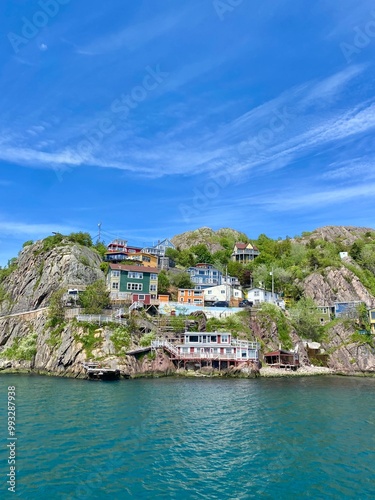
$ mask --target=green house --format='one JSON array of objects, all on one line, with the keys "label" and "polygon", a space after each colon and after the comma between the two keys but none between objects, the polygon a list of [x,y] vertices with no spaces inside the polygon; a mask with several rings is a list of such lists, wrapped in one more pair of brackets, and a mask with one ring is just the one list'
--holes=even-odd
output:
[{"label": "green house", "polygon": [[110,264],[107,276],[107,285],[110,291],[112,300],[120,300],[143,301],[146,305],[157,298],[158,275],[159,271],[157,268],[138,265],[132,265]]}]

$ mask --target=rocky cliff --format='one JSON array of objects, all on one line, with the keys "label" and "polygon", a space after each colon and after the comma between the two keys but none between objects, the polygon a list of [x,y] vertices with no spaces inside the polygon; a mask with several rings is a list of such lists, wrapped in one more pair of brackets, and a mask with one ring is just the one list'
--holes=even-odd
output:
[{"label": "rocky cliff", "polygon": [[211,253],[224,249],[223,240],[226,240],[232,248],[235,242],[240,241],[248,241],[248,237],[244,233],[228,228],[223,228],[215,231],[207,227],[203,227],[198,229],[180,234],[173,237],[171,241],[175,246],[181,250],[188,249],[193,246],[200,244],[205,244]]},{"label": "rocky cliff", "polygon": [[335,302],[361,301],[365,303],[367,307],[375,307],[375,299],[365,287],[354,273],[342,265],[340,268],[326,268],[324,273],[313,273],[306,278],[302,283],[304,295],[313,299],[317,304],[324,305],[329,305]]},{"label": "rocky cliff", "polygon": [[[167,374],[175,372],[176,368],[166,354],[145,352],[135,356],[125,355],[128,350],[144,344],[141,337],[148,332],[159,333],[150,318],[141,316],[130,316],[126,326],[115,324],[104,327],[80,323],[67,319],[57,323],[51,322],[47,307],[51,296],[57,289],[79,286],[84,287],[105,276],[100,269],[101,258],[93,248],[63,240],[51,249],[42,241],[24,248],[13,265],[12,271],[0,284],[0,369],[32,370],[66,376],[85,377],[82,362],[95,359],[106,365],[119,368],[123,376],[129,377]],[[374,340],[367,335],[361,336],[357,332],[361,327],[352,322],[343,320],[328,325],[320,346],[326,354],[328,367],[343,373],[375,373],[375,357]],[[310,297],[320,304],[329,304],[354,300],[362,301],[369,307],[375,307],[375,298],[355,274],[343,264],[341,267],[330,267],[312,273],[300,282],[304,296]],[[288,349],[297,347],[302,364],[311,365],[310,355],[306,347],[306,339],[302,339],[293,325],[291,318],[279,312],[275,315],[243,314],[243,336],[258,339],[261,343],[263,353],[281,347]],[[206,322],[196,325],[197,331],[206,328]],[[228,230],[221,230],[225,233],[218,232],[220,237],[228,237]],[[240,232],[231,236],[240,239]]]},{"label": "rocky cliff", "polygon": [[63,240],[59,245],[51,249],[44,250],[44,241],[39,241],[32,245],[26,246],[20,253],[17,259],[14,271],[1,284],[4,299],[0,301],[0,315],[28,311],[46,306],[52,293],[58,289],[76,285],[87,285],[105,277],[100,268],[101,258],[97,252],[90,248]]}]

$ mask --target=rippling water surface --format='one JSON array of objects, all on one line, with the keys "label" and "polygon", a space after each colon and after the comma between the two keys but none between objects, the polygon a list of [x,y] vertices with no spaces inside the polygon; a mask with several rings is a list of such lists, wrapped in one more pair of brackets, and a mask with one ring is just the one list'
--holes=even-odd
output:
[{"label": "rippling water surface", "polygon": [[[1,375],[0,380],[0,418],[2,433],[0,498],[47,499],[186,499],[313,498],[354,498],[365,499],[375,498],[375,379],[329,377],[247,380],[183,379],[130,380],[107,383],[33,376]],[[9,471],[6,459],[6,389],[9,384],[17,387],[17,494],[7,494],[5,473]]]}]

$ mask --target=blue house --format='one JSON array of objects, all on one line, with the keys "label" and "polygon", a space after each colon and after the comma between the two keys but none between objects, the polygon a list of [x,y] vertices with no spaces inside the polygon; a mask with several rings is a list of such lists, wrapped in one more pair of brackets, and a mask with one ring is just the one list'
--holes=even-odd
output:
[{"label": "blue house", "polygon": [[222,273],[211,264],[200,263],[195,266],[187,268],[187,272],[190,276],[191,281],[195,284],[195,289],[203,289],[214,286],[221,285],[222,283]]}]

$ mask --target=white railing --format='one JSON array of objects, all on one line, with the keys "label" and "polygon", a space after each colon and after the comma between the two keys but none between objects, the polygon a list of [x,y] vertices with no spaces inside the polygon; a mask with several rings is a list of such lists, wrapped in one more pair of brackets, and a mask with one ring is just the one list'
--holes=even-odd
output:
[{"label": "white railing", "polygon": [[180,355],[179,351],[174,345],[169,342],[165,340],[156,339],[158,340],[152,341],[151,346],[152,349],[163,348],[164,348],[175,355],[178,356]]},{"label": "white railing", "polygon": [[137,301],[133,302],[129,308],[129,311],[131,311],[135,309],[142,308],[144,306],[144,302],[140,301]]},{"label": "white railing", "polygon": [[252,342],[241,340],[236,339],[232,339],[231,341],[231,345],[233,346],[245,348],[250,349],[260,349],[260,344],[257,342]]},{"label": "white railing", "polygon": [[127,324],[127,320],[126,319],[118,318],[114,318],[110,316],[96,315],[77,315],[76,318],[77,322],[81,322],[98,323],[99,325],[107,323],[112,323]]},{"label": "white railing", "polygon": [[154,349],[163,348],[180,359],[201,359],[224,360],[241,360],[245,361],[252,360],[258,360],[258,351],[255,347],[255,352],[250,354],[250,356],[242,357],[242,353],[228,353],[206,352],[182,352],[176,347],[171,343],[165,340],[158,339],[151,342],[151,348]]}]

